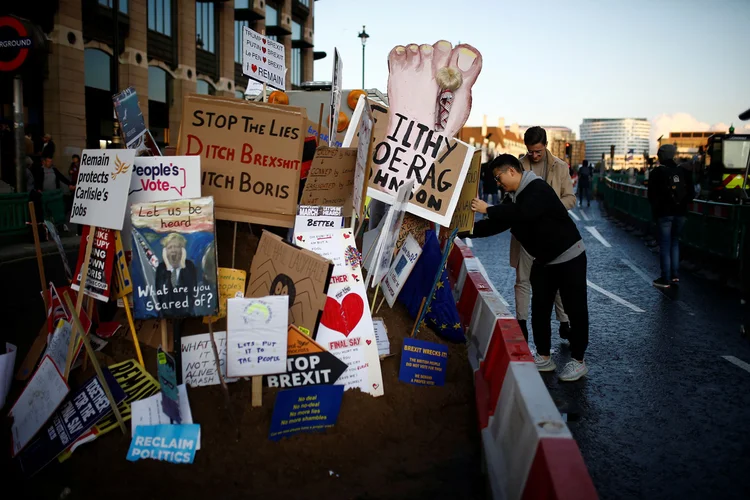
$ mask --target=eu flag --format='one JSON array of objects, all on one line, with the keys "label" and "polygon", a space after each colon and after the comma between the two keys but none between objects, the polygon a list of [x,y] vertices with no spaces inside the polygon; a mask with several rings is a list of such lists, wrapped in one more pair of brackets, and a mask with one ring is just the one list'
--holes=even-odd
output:
[{"label": "eu flag", "polygon": [[[417,318],[422,301],[430,292],[442,260],[442,253],[434,230],[427,230],[425,238],[425,243],[421,255],[407,281],[399,294],[399,300],[405,304],[411,316]],[[447,269],[443,267],[433,296],[425,316],[425,321],[440,337],[453,342],[465,342],[465,338],[448,277]]]}]

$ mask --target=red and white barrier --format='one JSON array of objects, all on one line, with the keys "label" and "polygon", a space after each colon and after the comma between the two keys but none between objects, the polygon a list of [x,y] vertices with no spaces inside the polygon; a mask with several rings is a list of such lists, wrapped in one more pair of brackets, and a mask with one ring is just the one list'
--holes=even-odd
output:
[{"label": "red and white barrier", "polygon": [[457,239],[448,261],[459,313],[469,338],[469,361],[474,373],[475,399],[490,487],[493,499],[575,499],[586,500],[598,498],[579,450],[540,376],[518,323],[510,314],[502,298],[491,284],[484,268],[467,247]]}]

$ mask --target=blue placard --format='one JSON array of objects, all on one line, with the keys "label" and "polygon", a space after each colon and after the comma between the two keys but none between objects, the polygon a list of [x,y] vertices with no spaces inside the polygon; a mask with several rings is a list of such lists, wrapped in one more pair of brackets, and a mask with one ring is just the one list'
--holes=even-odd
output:
[{"label": "blue placard", "polygon": [[344,385],[322,385],[302,387],[278,392],[273,412],[271,427],[269,433],[269,439],[276,441],[302,432],[321,432],[335,425],[340,410],[344,389]]},{"label": "blue placard", "polygon": [[401,358],[401,364],[399,374],[399,380],[410,384],[428,386],[442,386],[445,382],[445,375],[447,364],[448,348],[444,345],[405,337]]},{"label": "blue placard", "polygon": [[136,461],[140,459],[154,459],[174,463],[193,463],[200,432],[200,424],[186,424],[178,425],[162,424],[160,425],[151,425],[137,426],[135,430],[127,457],[128,461]]}]

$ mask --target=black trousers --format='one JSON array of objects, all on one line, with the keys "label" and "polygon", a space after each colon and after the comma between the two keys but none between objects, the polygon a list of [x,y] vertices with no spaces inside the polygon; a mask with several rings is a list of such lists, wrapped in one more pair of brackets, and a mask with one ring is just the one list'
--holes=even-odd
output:
[{"label": "black trousers", "polygon": [[551,313],[557,291],[559,290],[564,309],[569,316],[571,329],[569,338],[572,358],[582,361],[588,344],[589,330],[589,323],[587,299],[587,280],[586,276],[587,258],[585,252],[574,259],[561,264],[549,265],[542,265],[535,261],[532,267],[530,278],[532,290],[532,319],[533,337],[538,354],[546,356],[550,355],[551,341]]}]

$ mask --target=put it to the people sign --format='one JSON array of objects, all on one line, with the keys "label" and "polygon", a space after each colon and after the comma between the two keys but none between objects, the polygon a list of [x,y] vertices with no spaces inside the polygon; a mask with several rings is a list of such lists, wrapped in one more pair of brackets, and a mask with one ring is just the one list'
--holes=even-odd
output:
[{"label": "put it to the people sign", "polygon": [[80,167],[70,221],[72,223],[101,227],[120,231],[123,225],[135,154],[135,150],[119,150],[84,150],[81,156]]},{"label": "put it to the people sign", "polygon": [[277,89],[284,90],[286,69],[285,60],[285,49],[283,45],[256,32],[247,27],[243,27],[243,72],[246,76]]}]

